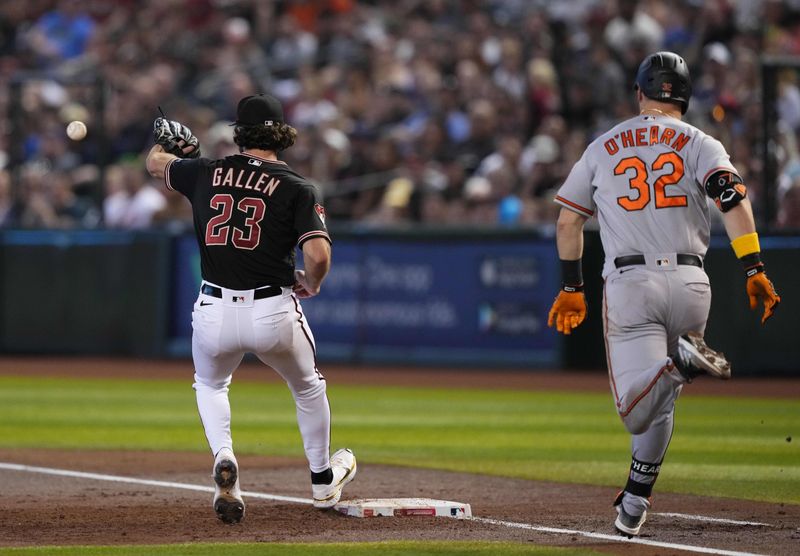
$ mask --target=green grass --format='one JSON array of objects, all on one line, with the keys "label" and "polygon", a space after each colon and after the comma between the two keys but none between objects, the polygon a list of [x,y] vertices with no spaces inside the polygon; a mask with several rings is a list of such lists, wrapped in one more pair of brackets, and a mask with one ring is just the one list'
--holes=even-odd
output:
[{"label": "green grass", "polygon": [[46,547],[11,549],[0,549],[0,554],[19,555],[54,554],[60,556],[77,556],[101,554],[105,556],[156,556],[166,554],[173,556],[250,556],[259,555],[282,556],[332,556],[340,554],[351,556],[371,556],[377,554],[384,556],[412,555],[416,556],[459,555],[492,556],[500,553],[506,556],[528,555],[547,556],[561,556],[598,555],[602,553],[585,549],[548,547],[502,542],[436,542],[393,541],[389,542],[311,544],[295,543],[225,544],[199,544],[97,547]]},{"label": "green grass", "polygon": [[[629,463],[629,438],[614,411],[610,394],[348,386],[329,388],[333,417],[333,447],[351,446],[362,463],[408,465],[534,479],[615,486],[624,484]],[[0,377],[0,447],[42,447],[75,449],[208,450],[196,412],[193,390],[188,382],[109,379],[103,380]],[[658,490],[800,504],[800,400],[708,397],[683,397],[678,403],[675,434],[659,481]],[[303,456],[291,395],[284,385],[235,381],[231,389],[234,440],[237,453]]]}]

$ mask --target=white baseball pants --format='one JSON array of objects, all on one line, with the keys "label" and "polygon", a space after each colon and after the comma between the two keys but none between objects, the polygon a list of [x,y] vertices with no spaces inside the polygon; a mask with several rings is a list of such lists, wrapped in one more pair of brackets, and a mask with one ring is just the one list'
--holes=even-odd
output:
[{"label": "white baseball pants", "polygon": [[320,472],[329,468],[330,412],[325,380],[316,368],[314,339],[301,308],[299,301],[289,288],[282,288],[282,295],[254,300],[254,290],[232,290],[221,288],[223,297],[219,298],[201,293],[194,305],[192,316],[192,351],[195,370],[195,389],[199,413],[211,451],[215,455],[223,448],[232,448],[231,427],[231,410],[227,391],[234,373],[246,352],[254,353],[262,362],[271,367],[285,380],[294,397],[298,424],[311,471]]}]

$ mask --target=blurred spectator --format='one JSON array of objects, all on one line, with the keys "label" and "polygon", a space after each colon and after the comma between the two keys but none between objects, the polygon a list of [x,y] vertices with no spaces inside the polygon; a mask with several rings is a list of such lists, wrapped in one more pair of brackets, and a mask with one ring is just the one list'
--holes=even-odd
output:
[{"label": "blurred spectator", "polygon": [[17,219],[16,211],[17,206],[13,199],[11,185],[11,177],[8,171],[4,170],[0,170],[0,228],[5,228],[15,226]]},{"label": "blurred spectator", "polygon": [[304,65],[312,61],[317,53],[318,41],[317,37],[313,34],[300,28],[296,17],[292,14],[285,14],[279,18],[274,35],[267,46],[266,51],[274,72],[279,75],[291,75]]},{"label": "blurred spectator", "polygon": [[788,70],[781,73],[778,84],[778,98],[777,107],[779,118],[784,122],[796,133],[800,131],[800,89],[797,84],[798,79],[798,75],[796,71]]},{"label": "blurred spectator", "polygon": [[530,117],[529,132],[535,131],[544,119],[558,111],[560,104],[560,99],[558,87],[556,70],[549,60],[542,58],[534,58],[528,64],[528,77],[530,85],[528,94],[531,111]]},{"label": "blurred spectator", "polygon": [[738,105],[737,101],[730,86],[734,77],[730,70],[732,59],[731,51],[722,43],[716,42],[707,44],[703,50],[703,71],[701,77],[693,82],[692,113],[698,114],[700,118],[721,120],[722,116],[714,116],[714,109],[729,110],[736,109]]},{"label": "blurred spectator", "polygon": [[64,0],[53,10],[45,13],[41,16],[30,31],[27,38],[30,46],[42,64],[46,67],[59,62],[81,56],[85,51],[88,42],[94,30],[94,22],[83,10],[81,0]]},{"label": "blurred spectator", "polygon": [[112,165],[107,170],[105,184],[105,195],[103,203],[103,219],[106,226],[112,228],[122,228],[129,198],[126,183],[126,178],[124,169],[119,165]]},{"label": "blurred spectator", "polygon": [[640,56],[632,54],[635,50],[642,49],[646,52],[658,51],[662,47],[664,36],[664,31],[660,23],[647,12],[647,3],[636,0],[617,0],[617,15],[610,20],[606,26],[604,34],[606,43],[622,61],[627,69],[635,69],[641,60]]},{"label": "blurred spectator", "polygon": [[480,99],[471,103],[468,108],[469,126],[469,133],[465,141],[458,145],[456,149],[462,162],[468,171],[473,172],[477,170],[480,162],[494,151],[497,128],[497,111],[494,105],[486,99]]},{"label": "blurred spectator", "polygon": [[[722,139],[747,183],[757,211],[763,209],[765,193],[762,164],[760,54],[800,55],[800,6],[796,1],[600,0],[486,0],[372,1],[328,0],[293,2],[154,0],[107,2],[72,0],[6,0],[0,4],[0,128],[0,169],[0,226],[94,226],[101,205],[103,226],[129,228],[160,226],[179,231],[190,224],[184,203],[141,176],[141,158],[152,142],[152,121],[161,105],[168,117],[185,122],[200,138],[203,155],[216,158],[235,153],[230,126],[239,97],[269,89],[284,102],[287,120],[300,130],[296,145],[281,156],[292,166],[315,179],[324,193],[331,221],[368,221],[372,225],[405,225],[411,222],[462,225],[550,225],[555,213],[548,204],[554,190],[595,135],[634,113],[632,83],[638,62],[649,52],[666,48],[682,54],[691,66],[696,90],[686,119]],[[796,143],[800,128],[800,92],[797,68],[780,75],[777,115]],[[793,196],[793,156],[783,148],[790,142],[781,136],[779,196]],[[74,118],[87,122],[89,136],[81,142],[67,141],[63,127]],[[80,171],[107,162],[102,183]],[[101,91],[105,110],[97,109]]]},{"label": "blurred spectator", "polygon": [[786,229],[800,230],[800,177],[798,177],[784,194],[779,206],[777,222],[777,227]]},{"label": "blurred spectator", "polygon": [[100,220],[99,212],[88,199],[78,196],[73,188],[71,175],[63,173],[55,173],[49,178],[54,216],[57,222],[56,227],[65,228],[83,227],[87,228],[96,227]]},{"label": "blurred spectator", "polygon": [[496,206],[492,192],[492,184],[487,178],[479,176],[473,176],[467,180],[464,186],[464,196],[466,208],[465,220],[465,224],[484,226],[495,224],[497,220],[496,213]]},{"label": "blurred spectator", "polygon": [[193,229],[193,217],[190,204],[182,194],[172,191],[165,192],[166,203],[162,208],[154,212],[152,219],[153,224],[161,228],[177,234],[189,231]]},{"label": "blurred spectator", "polygon": [[485,176],[499,169],[506,169],[515,174],[520,168],[520,161],[522,153],[522,146],[519,138],[515,135],[502,135],[497,139],[498,149],[482,160],[476,172],[477,174]]},{"label": "blurred spectator", "polygon": [[22,227],[37,228],[59,228],[60,224],[54,201],[50,196],[50,192],[47,187],[47,171],[37,165],[26,165],[22,170],[20,176],[21,208],[18,222]]},{"label": "blurred spectator", "polygon": [[517,39],[507,38],[502,41],[500,57],[497,67],[493,74],[493,80],[496,86],[505,91],[517,102],[522,100],[527,87],[526,77],[524,71],[524,60],[521,42]]},{"label": "blurred spectator", "polygon": [[144,229],[150,227],[156,219],[156,215],[166,210],[168,204],[164,194],[160,190],[160,186],[149,182],[143,168],[136,164],[129,164],[110,167],[106,182],[106,197],[103,209],[105,223],[108,227],[128,229]]},{"label": "blurred spectator", "polygon": [[414,190],[414,184],[408,177],[398,177],[389,182],[385,190],[379,206],[372,214],[365,218],[366,221],[381,224],[386,224],[391,225],[410,221],[409,214],[411,198]]}]

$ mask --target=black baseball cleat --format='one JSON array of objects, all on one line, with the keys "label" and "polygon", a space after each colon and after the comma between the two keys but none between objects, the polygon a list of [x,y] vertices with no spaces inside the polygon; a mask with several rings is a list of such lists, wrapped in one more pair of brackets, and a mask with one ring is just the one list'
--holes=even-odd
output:
[{"label": "black baseball cleat", "polygon": [[215,500],[214,509],[219,519],[226,524],[235,524],[241,522],[244,515],[245,508],[243,502],[240,500],[223,495]]},{"label": "black baseball cleat", "polygon": [[707,346],[701,334],[694,332],[689,332],[679,338],[677,355],[673,357],[673,362],[680,373],[689,382],[699,375],[705,374],[715,378],[726,380],[731,378],[731,364],[725,357],[723,353],[715,351]]},{"label": "black baseball cleat", "polygon": [[213,478],[216,486],[213,507],[215,512],[220,520],[227,524],[239,523],[244,516],[245,506],[240,491],[238,477],[238,465],[231,452],[230,456],[221,454],[215,462]]}]

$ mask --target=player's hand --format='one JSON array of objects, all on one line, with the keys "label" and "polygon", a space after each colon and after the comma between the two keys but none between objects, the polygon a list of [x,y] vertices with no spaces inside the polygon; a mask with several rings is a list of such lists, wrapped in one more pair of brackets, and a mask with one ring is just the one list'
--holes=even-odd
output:
[{"label": "player's hand", "polygon": [[161,145],[165,152],[172,154],[181,158],[195,158],[199,157],[201,153],[198,139],[192,133],[188,127],[178,122],[160,117],[155,119],[153,126],[154,143]]},{"label": "player's hand", "polygon": [[576,292],[569,292],[562,290],[555,299],[548,316],[548,326],[552,327],[555,323],[557,331],[567,335],[571,334],[572,330],[582,323],[586,316],[587,309],[585,296],[582,291]]},{"label": "player's hand", "polygon": [[750,306],[751,310],[755,310],[761,300],[764,306],[764,312],[761,321],[763,325],[773,314],[781,300],[772,283],[763,271],[751,275],[747,278],[746,291],[749,298]]},{"label": "player's hand", "polygon": [[188,143],[183,139],[178,139],[177,144],[178,148],[180,148],[182,153],[181,158],[196,158],[200,153],[199,148],[196,144],[192,144]]},{"label": "player's hand", "polygon": [[313,289],[308,284],[304,270],[294,270],[295,283],[293,286],[293,290],[297,297],[303,299],[315,296],[319,293],[319,289]]}]

